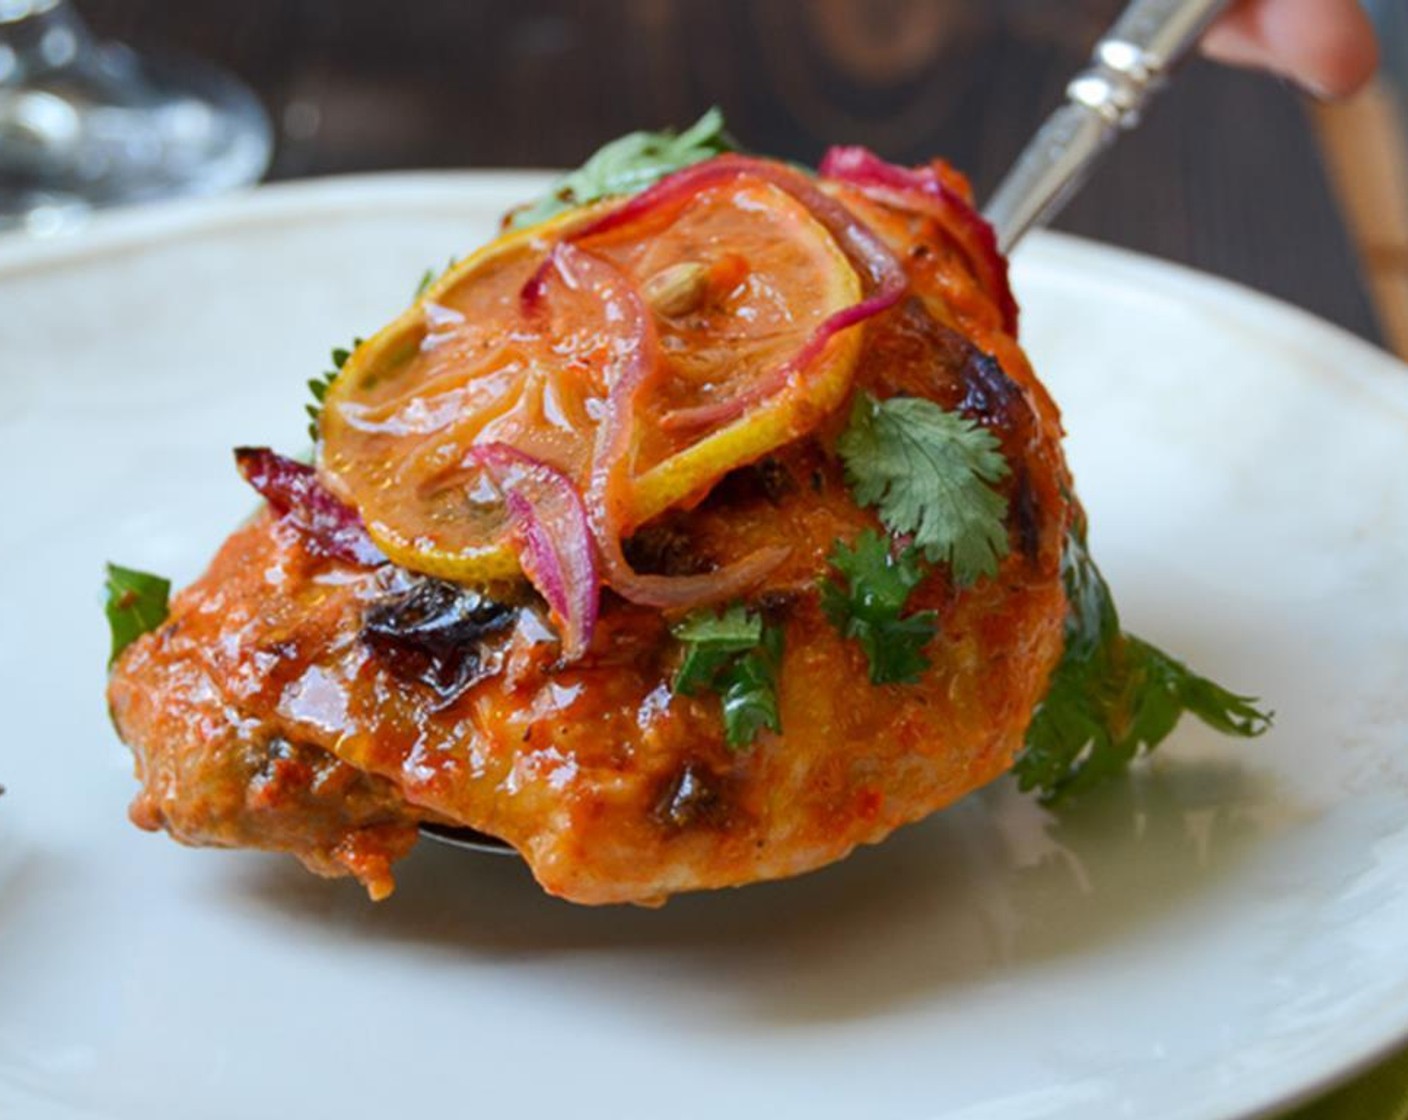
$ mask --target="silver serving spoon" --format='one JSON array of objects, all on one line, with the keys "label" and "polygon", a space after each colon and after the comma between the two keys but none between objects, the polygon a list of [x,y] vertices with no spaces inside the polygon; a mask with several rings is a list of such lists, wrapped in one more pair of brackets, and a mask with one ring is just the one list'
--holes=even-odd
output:
[{"label": "silver serving spoon", "polygon": [[[1009,254],[1026,232],[1047,222],[1072,198],[1100,158],[1123,131],[1138,125],[1143,108],[1231,0],[1133,0],[1095,46],[1090,64],[1073,78],[1066,88],[1066,103],[1051,115],[1027,145],[985,209],[985,216],[994,227],[1001,252]],[[471,829],[428,824],[420,826],[422,836],[462,849],[499,855],[517,855],[514,848],[497,838]]]},{"label": "silver serving spoon", "polygon": [[1000,250],[1008,254],[1029,229],[1046,223],[1070,200],[1120,133],[1137,125],[1145,106],[1220,14],[1229,6],[1230,0],[1133,0],[1097,44],[1089,64],[1066,87],[1066,103],[1053,113],[1026,146],[985,209],[985,216],[995,228]]},{"label": "silver serving spoon", "polygon": [[418,828],[421,836],[455,848],[497,855],[518,855],[517,851],[505,842],[486,833],[464,827],[457,827],[432,824],[423,824]]}]

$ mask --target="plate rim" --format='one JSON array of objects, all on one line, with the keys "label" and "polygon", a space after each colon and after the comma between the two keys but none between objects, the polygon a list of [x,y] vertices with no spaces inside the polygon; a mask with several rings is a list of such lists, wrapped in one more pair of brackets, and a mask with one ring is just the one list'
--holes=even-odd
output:
[{"label": "plate rim", "polygon": [[[460,210],[474,202],[499,206],[542,189],[558,172],[521,169],[486,169],[465,171],[398,171],[321,177],[266,185],[214,199],[200,199],[101,213],[75,235],[38,240],[19,234],[0,235],[0,281],[13,281],[48,269],[85,266],[124,252],[253,225],[287,224],[336,214],[352,216],[389,207]],[[1024,274],[1075,273],[1096,276],[1101,283],[1128,284],[1153,297],[1234,326],[1261,346],[1264,339],[1314,355],[1328,375],[1366,390],[1408,422],[1408,365],[1369,341],[1306,310],[1227,279],[1131,250],[1051,230],[1032,233],[1014,258],[1019,288]],[[1350,1044],[1279,1072],[1269,1069],[1222,1096],[1222,1104],[1198,1115],[1204,1120],[1268,1120],[1335,1090],[1400,1051],[1408,1041],[1408,1006],[1387,1001],[1373,1030],[1362,1029],[1372,1018],[1360,1015],[1361,1028]],[[61,1115],[92,1117],[51,1096],[27,1096],[20,1085],[0,1079],[0,1090],[59,1109]]]},{"label": "plate rim", "polygon": [[[468,170],[410,170],[328,175],[266,184],[220,196],[141,205],[100,212],[76,232],[38,239],[19,233],[0,234],[0,280],[25,272],[86,262],[138,246],[149,246],[247,223],[265,225],[325,216],[331,211],[352,214],[376,210],[388,204],[462,208],[469,194],[495,206],[546,186],[562,172],[553,169],[489,168]],[[1408,374],[1408,363],[1372,342],[1297,305],[1232,280],[1181,263],[1082,236],[1040,228],[1027,235],[1012,257],[1019,282],[1024,268],[1065,268],[1097,261],[1105,272],[1113,267],[1129,277],[1153,281],[1150,286],[1226,321],[1225,303],[1216,296],[1233,297],[1254,313],[1254,326],[1290,326],[1299,340],[1319,338],[1359,350],[1361,358]],[[1408,389],[1390,388],[1408,402]]]}]

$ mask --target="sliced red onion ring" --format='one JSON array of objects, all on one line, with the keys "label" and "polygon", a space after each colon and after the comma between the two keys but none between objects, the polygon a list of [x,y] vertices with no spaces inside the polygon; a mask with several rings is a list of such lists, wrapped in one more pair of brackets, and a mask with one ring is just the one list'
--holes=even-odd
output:
[{"label": "sliced red onion ring", "polygon": [[325,556],[361,566],[374,567],[388,562],[369,536],[356,510],[337,499],[320,482],[313,467],[282,456],[267,448],[237,448],[234,453],[238,470],[244,479],[263,496],[273,510],[303,531],[311,549]]},{"label": "sliced red onion ring", "polygon": [[726,603],[753,589],[790,554],[790,549],[780,546],[760,548],[742,559],[717,570],[694,576],[664,576],[639,573],[632,569],[621,548],[619,536],[613,538],[608,532],[598,536],[607,583],[624,598],[634,603],[668,611],[686,611],[701,607]]},{"label": "sliced red onion ring", "polygon": [[557,243],[546,255],[520,290],[519,297],[522,311],[530,317],[538,314],[543,306],[550,274],[559,266],[561,243]]},{"label": "sliced red onion ring", "polygon": [[716,403],[671,411],[661,418],[661,426],[668,430],[687,430],[713,426],[734,421],[756,404],[777,394],[790,382],[808,369],[835,335],[884,311],[894,305],[903,294],[905,282],[901,279],[900,285],[892,289],[878,289],[869,297],[830,316],[817,327],[801,349],[745,392]]},{"label": "sliced red onion ring", "polygon": [[508,515],[522,541],[521,561],[526,575],[547,602],[559,625],[564,658],[569,661],[578,660],[590,646],[598,615],[600,591],[590,524],[581,495],[571,481],[556,469],[504,443],[495,442],[471,447],[466,461],[482,466],[503,495]]},{"label": "sliced red onion ring", "polygon": [[653,316],[630,280],[609,262],[567,241],[554,250],[558,274],[612,302],[611,315],[622,330],[623,342],[614,348],[615,368],[609,382],[607,408],[597,431],[588,493],[589,519],[608,585],[629,601],[665,610],[686,609],[728,600],[751,588],[787,554],[787,549],[764,549],[714,572],[691,577],[672,577],[637,573],[625,559],[620,540],[629,527],[625,516],[633,461],[633,425],[638,394],[659,367]]},{"label": "sliced red onion ring", "polygon": [[994,230],[964,198],[947,185],[934,167],[908,168],[889,163],[862,146],[829,148],[818,170],[821,177],[850,184],[861,189],[922,202],[921,209],[935,217],[958,244],[978,279],[997,302],[1005,330],[1015,337],[1018,329],[1018,308],[1010,286],[1007,260],[999,251]]},{"label": "sliced red onion ring", "polygon": [[807,208],[836,240],[854,267],[868,280],[868,294],[861,302],[836,312],[820,324],[798,352],[735,397],[713,404],[674,411],[661,419],[665,428],[690,429],[732,421],[760,401],[776,394],[795,378],[800,377],[836,334],[894,306],[905,293],[908,277],[882,241],[842,205],[818,190],[804,175],[777,163],[745,156],[723,155],[674,173],[597,220],[572,233],[571,240],[579,243],[629,223],[658,208],[714,185],[744,178],[762,179],[783,190]]}]

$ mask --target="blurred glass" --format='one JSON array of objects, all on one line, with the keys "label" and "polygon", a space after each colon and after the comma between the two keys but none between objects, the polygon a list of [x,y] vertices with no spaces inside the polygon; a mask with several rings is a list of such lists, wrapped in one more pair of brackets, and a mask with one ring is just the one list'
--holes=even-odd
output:
[{"label": "blurred glass", "polygon": [[267,118],[254,96],[229,76],[205,63],[173,56],[137,54],[121,45],[97,42],[68,0],[0,0],[0,231],[20,229],[37,235],[60,233],[78,226],[93,208],[220,192],[253,182],[268,168],[272,135]]}]

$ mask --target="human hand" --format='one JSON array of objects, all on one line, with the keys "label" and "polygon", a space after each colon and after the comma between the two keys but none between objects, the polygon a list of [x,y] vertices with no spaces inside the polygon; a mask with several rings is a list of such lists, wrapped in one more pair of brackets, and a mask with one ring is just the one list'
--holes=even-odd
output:
[{"label": "human hand", "polygon": [[1373,27],[1358,0],[1240,0],[1217,22],[1204,39],[1203,50],[1211,57],[1236,65],[1263,68],[1293,80],[1318,97],[1341,97],[1354,92],[1371,78],[1379,57]]}]

